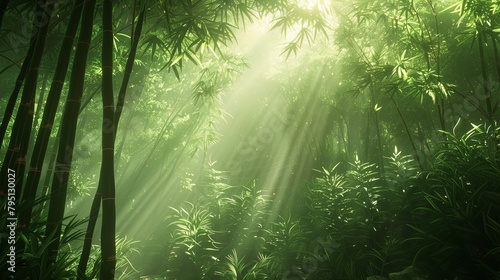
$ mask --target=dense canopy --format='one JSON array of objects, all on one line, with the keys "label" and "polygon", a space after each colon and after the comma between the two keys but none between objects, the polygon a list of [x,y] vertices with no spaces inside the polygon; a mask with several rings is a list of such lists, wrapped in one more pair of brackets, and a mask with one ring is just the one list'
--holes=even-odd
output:
[{"label": "dense canopy", "polygon": [[498,44],[500,32],[500,2],[488,0],[138,0],[3,0],[0,4],[0,136],[1,279],[388,279],[500,279],[500,138],[499,121],[500,62]]}]

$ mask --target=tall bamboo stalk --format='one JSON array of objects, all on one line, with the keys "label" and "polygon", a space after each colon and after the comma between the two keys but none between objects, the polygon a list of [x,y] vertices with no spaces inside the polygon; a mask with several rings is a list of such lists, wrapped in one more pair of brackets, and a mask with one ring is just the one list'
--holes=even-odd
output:
[{"label": "tall bamboo stalk", "polygon": [[103,184],[101,187],[102,199],[102,218],[101,241],[101,249],[102,255],[101,259],[100,280],[110,280],[114,279],[116,260],[115,233],[116,216],[115,201],[114,151],[114,137],[115,129],[114,120],[115,110],[113,92],[113,35],[112,12],[112,0],[103,0],[103,7],[102,23],[103,31],[102,54],[102,97],[103,113],[102,136],[102,151],[101,180]]},{"label": "tall bamboo stalk", "polygon": [[[2,122],[0,126],[0,145],[2,144],[4,139],[7,128],[12,116],[18,97],[20,91],[27,73],[32,58],[36,43],[36,37],[33,37],[30,42],[30,46],[22,64],[20,71],[16,79],[16,82],[12,93],[7,104]],[[2,189],[4,186],[2,184]]]},{"label": "tall bamboo stalk", "polygon": [[378,117],[378,113],[375,109],[376,104],[375,101],[375,89],[373,83],[370,85],[371,97],[371,107],[373,111],[374,109],[375,127],[377,136],[378,152],[379,159],[378,160],[380,165],[379,168],[380,173],[382,177],[385,177],[385,167],[383,159],[383,148],[380,130],[380,125]]},{"label": "tall bamboo stalk", "polygon": [[25,228],[29,228],[33,206],[32,202],[35,200],[42,169],[52,129],[60,98],[63,85],[68,68],[75,35],[78,28],[83,6],[83,0],[76,0],[74,4],[69,20],[67,29],[62,43],[56,68],[43,113],[42,119],[34,147],[27,179],[24,191],[24,200],[28,202],[25,210],[21,215],[19,221],[20,225],[25,225]]},{"label": "tall bamboo stalk", "polygon": [[[498,82],[500,82],[500,60],[498,52],[498,48],[496,40],[497,40],[495,35],[491,31],[490,36],[492,42],[495,65],[497,76]],[[491,123],[493,127],[492,131],[493,137],[493,139],[496,139],[496,130],[498,118],[494,116],[495,113],[497,108],[492,108]],[[488,145],[492,154],[496,154],[498,142],[490,140],[488,141]],[[498,108],[498,95],[496,105]]]},{"label": "tall bamboo stalk", "polygon": [[145,6],[144,6],[139,16],[137,21],[137,25],[135,31],[132,31],[132,42],[130,51],[125,68],[123,80],[121,86],[118,97],[115,114],[114,120],[115,128],[117,127],[122,113],[125,100],[125,97],[127,90],[135,59],[137,51],[138,43],[141,36],[143,23],[144,19],[145,10]]},{"label": "tall bamboo stalk", "polygon": [[495,63],[495,67],[497,74],[497,78],[500,83],[500,60],[498,52],[497,40],[496,36],[494,32],[490,32],[489,34],[492,42],[493,52]]},{"label": "tall bamboo stalk", "polygon": [[76,48],[70,81],[69,90],[62,119],[60,138],[54,176],[51,188],[50,201],[45,236],[48,237],[53,233],[53,237],[48,248],[49,265],[53,264],[58,254],[60,239],[61,225],[64,215],[68,182],[71,165],[74,144],[76,132],[76,126],[83,92],[87,58],[91,40],[94,21],[94,9],[96,4],[96,0],[87,0],[83,8],[80,33],[78,42]]},{"label": "tall bamboo stalk", "polygon": [[[13,169],[18,174],[16,184],[15,191],[16,201],[19,201],[22,192],[23,176],[26,165],[28,146],[32,128],[34,107],[38,76],[46,40],[50,19],[55,4],[53,0],[49,1],[40,1],[37,7],[37,16],[34,17],[33,24],[33,30],[37,35],[35,46],[33,52],[33,56],[29,65],[19,107],[14,122],[8,149],[0,173],[4,182],[8,181],[2,176],[7,176],[7,169]],[[38,18],[42,14],[43,22]]]},{"label": "tall bamboo stalk", "polygon": [[[104,178],[106,175],[102,167],[101,169],[99,183],[92,203],[83,248],[78,267],[77,274],[78,279],[85,279],[85,272],[87,267],[96,222],[101,204],[102,194],[102,187],[104,184]],[[114,113],[114,132],[113,139],[116,139],[116,133],[124,102],[130,77],[134,63],[138,44],[142,31],[143,21],[144,23],[145,6],[144,6],[139,16],[136,28],[131,38],[132,39],[131,48],[125,69],[124,76],[118,98],[117,107]]]},{"label": "tall bamboo stalk", "polygon": [[421,159],[418,153],[419,152],[416,147],[415,143],[412,137],[407,123],[399,107],[395,101],[393,96],[391,95],[390,97],[392,102],[397,110],[398,113],[403,124],[409,141],[412,147],[415,161],[417,162],[421,170],[425,169],[424,168],[423,163],[423,159]]},{"label": "tall bamboo stalk", "polygon": [[10,0],[4,0],[0,1],[0,28],[1,30],[2,21],[3,23],[3,18],[7,8],[9,1]]},{"label": "tall bamboo stalk", "polygon": [[488,120],[492,122],[492,111],[493,113],[491,102],[491,95],[488,76],[487,69],[487,64],[484,51],[484,31],[482,30],[482,26],[478,23],[476,23],[476,27],[478,32],[477,36],[480,60],[481,72],[483,85],[484,97],[485,95],[486,110],[488,114]]}]

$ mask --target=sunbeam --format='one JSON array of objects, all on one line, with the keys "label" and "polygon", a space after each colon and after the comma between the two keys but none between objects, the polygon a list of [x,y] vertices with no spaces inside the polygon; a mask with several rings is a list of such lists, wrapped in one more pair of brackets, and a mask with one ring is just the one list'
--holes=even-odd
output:
[{"label": "sunbeam", "polygon": [[328,279],[500,279],[500,194],[500,131],[499,124],[500,60],[498,48],[498,1],[428,0],[424,1],[238,0],[4,1],[0,1],[0,145],[0,252],[0,279],[203,280]]}]

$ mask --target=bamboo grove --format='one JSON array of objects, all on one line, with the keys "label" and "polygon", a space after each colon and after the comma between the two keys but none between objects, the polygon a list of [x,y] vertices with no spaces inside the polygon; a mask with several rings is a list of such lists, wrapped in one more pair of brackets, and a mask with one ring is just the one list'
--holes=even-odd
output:
[{"label": "bamboo grove", "polygon": [[[73,1],[39,1],[32,8],[30,4],[11,3],[13,11],[20,5],[27,14],[33,8],[33,29],[28,52],[24,59],[14,90],[9,99],[2,125],[2,141],[5,134],[18,96],[22,87],[18,111],[15,116],[7,151],[2,166],[3,178],[7,181],[8,170],[16,170],[15,199],[17,205],[26,205],[26,209],[19,214],[18,231],[27,233],[36,199],[43,162],[69,65],[74,40],[76,44],[66,100],[58,134],[58,146],[48,204],[44,242],[47,246],[40,265],[53,270],[59,253],[61,231],[66,201],[68,180],[71,167],[78,118],[84,90],[88,56],[93,40],[93,26],[97,24],[96,11],[102,10],[102,34],[97,39],[102,46],[102,92],[103,108],[101,176],[95,197],[85,240],[92,240],[95,218],[102,204],[103,223],[102,232],[102,256],[101,279],[113,279],[115,262],[115,207],[114,202],[115,184],[113,163],[115,134],[127,89],[127,82],[132,70],[146,10],[156,10],[149,16],[157,21],[151,28],[160,28],[160,20],[167,20],[166,31],[169,36],[165,67],[172,69],[178,77],[183,59],[187,57],[196,63],[200,48],[209,47],[219,51],[219,45],[231,40],[233,35],[230,21],[250,21],[257,13],[270,12],[274,9],[291,9],[290,5],[283,3],[239,3],[227,4],[222,1],[190,1],[151,3],[137,1],[125,4],[126,8],[121,13],[139,14],[138,18],[131,18],[132,41],[127,66],[116,106],[113,96],[113,49],[114,45],[113,8],[119,9],[120,5],[109,1]],[[57,67],[46,102],[47,106],[43,111],[42,122],[35,142],[29,168],[26,169],[28,148],[31,131],[40,64],[44,54],[49,28],[61,27],[61,20],[51,21],[56,12],[58,16],[68,17],[67,29],[62,42],[59,57],[56,62]],[[90,243],[86,241],[78,271],[78,277],[84,279]],[[20,255],[32,240],[18,239],[17,247]],[[2,184],[2,194],[4,202],[7,194],[7,185]],[[24,184],[24,171],[27,170],[27,178]],[[44,275],[42,267],[39,275]]]},{"label": "bamboo grove", "polygon": [[[0,3],[0,111],[4,114],[0,127],[1,161],[0,180],[2,279],[497,279],[500,275],[500,162],[498,118],[500,74],[498,42],[500,31],[500,4],[494,1],[376,0],[345,1],[327,0],[120,0],[48,0],[26,1],[5,0]],[[246,31],[261,28],[259,40],[245,38]],[[141,233],[141,242],[128,239],[122,233]],[[238,124],[221,132],[216,129],[230,123],[229,116]],[[232,92],[240,99],[233,103],[228,97]],[[279,53],[272,52],[271,44],[279,45]],[[243,48],[256,48],[245,57]]]}]

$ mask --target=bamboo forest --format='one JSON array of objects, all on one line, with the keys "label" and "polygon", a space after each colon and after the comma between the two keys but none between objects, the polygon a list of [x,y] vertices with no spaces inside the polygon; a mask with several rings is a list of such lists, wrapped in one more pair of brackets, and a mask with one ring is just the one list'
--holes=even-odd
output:
[{"label": "bamboo forest", "polygon": [[235,280],[439,280],[500,279],[500,0],[13,0],[0,0],[0,236],[1,248],[0,279]]}]

